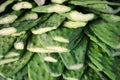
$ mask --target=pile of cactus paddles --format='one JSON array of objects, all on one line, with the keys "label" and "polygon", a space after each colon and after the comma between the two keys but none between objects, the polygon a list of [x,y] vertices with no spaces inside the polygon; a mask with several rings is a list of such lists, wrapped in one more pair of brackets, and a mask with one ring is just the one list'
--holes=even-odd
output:
[{"label": "pile of cactus paddles", "polygon": [[0,0],[0,80],[120,80],[120,0]]}]

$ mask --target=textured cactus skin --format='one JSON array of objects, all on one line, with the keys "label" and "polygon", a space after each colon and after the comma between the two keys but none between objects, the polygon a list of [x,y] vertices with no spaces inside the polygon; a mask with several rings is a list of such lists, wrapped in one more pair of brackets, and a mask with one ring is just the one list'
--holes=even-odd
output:
[{"label": "textured cactus skin", "polygon": [[[51,52],[60,52],[59,49],[49,48],[50,47],[60,47],[65,49],[64,52],[68,52],[68,49],[66,48],[67,44],[58,42],[53,40],[51,37],[51,35],[46,33],[42,33],[44,34],[34,35],[32,36],[31,41],[29,41],[27,46],[29,51],[29,48],[39,48],[50,51],[47,53]],[[42,53],[46,53],[47,52],[42,51],[44,52],[40,52]]]},{"label": "textured cactus skin", "polygon": [[[41,23],[36,26],[35,28],[32,29],[32,32],[33,34],[41,34],[58,28],[65,19],[65,17],[55,13],[53,14],[48,18],[48,20],[45,21],[44,23]],[[44,31],[40,29],[50,28],[50,30],[46,30],[46,31]],[[40,32],[38,32],[36,33],[36,31],[40,31]],[[41,31],[40,30],[41,30]]]},{"label": "textured cactus skin", "polygon": [[[115,49],[119,49],[120,47],[120,41],[119,34],[120,36],[119,31],[119,26],[114,26],[110,24],[108,24],[104,21],[103,20],[99,20],[99,21],[92,22],[94,23],[91,25],[89,25],[91,31],[93,31],[96,36],[105,43],[111,47]],[[96,26],[96,24],[98,24],[99,22],[99,25]],[[106,34],[106,36],[103,35]]]},{"label": "textured cactus skin", "polygon": [[[70,53],[63,53],[59,54],[64,64],[67,68],[68,69],[69,69],[73,70],[71,69],[75,70],[79,70],[82,66],[83,67],[82,65],[84,65],[85,57],[87,46],[87,42],[88,44],[87,39],[86,37],[83,37],[76,47],[72,50],[71,51]],[[69,68],[72,66],[78,66],[76,65],[81,65],[81,67],[80,66],[75,68]]]},{"label": "textured cactus skin", "polygon": [[68,78],[73,78],[73,79],[74,80],[75,78],[75,80],[79,80],[82,76],[85,69],[86,68],[82,68],[79,70],[66,70],[62,75],[65,80],[73,80],[72,79],[67,79]]},{"label": "textured cactus skin", "polygon": [[[0,80],[119,80],[120,76],[120,18],[120,0],[0,0]],[[41,3],[41,5],[38,4]]]},{"label": "textured cactus skin", "polygon": [[[91,42],[90,44],[91,46],[88,52],[89,55],[88,55],[91,61],[93,61],[93,64],[96,65],[97,68],[102,71],[103,69],[103,72],[107,75],[112,79],[114,80],[118,79],[119,74],[120,75],[118,71],[119,71],[119,68],[118,68],[120,65],[120,64],[115,64],[120,61],[118,60],[120,59],[116,59],[112,57],[109,57],[103,54],[106,54],[102,51],[100,51],[100,47],[97,45],[95,44],[97,43]],[[97,54],[96,52],[97,50]]]},{"label": "textured cactus skin", "polygon": [[43,62],[43,64],[45,67],[45,69],[48,73],[49,74],[54,77],[57,77],[61,75],[64,69],[64,66],[62,61],[59,56],[59,55],[55,57],[59,57],[57,58],[57,62],[50,62],[44,61],[42,56],[40,55]]},{"label": "textured cactus skin", "polygon": [[26,65],[24,68],[23,68],[13,76],[12,75],[11,79],[18,80],[28,80],[28,76],[27,78],[28,74],[27,76],[28,69]]},{"label": "textured cactus skin", "polygon": [[14,41],[15,41],[16,37],[8,36],[0,36],[0,54],[5,55],[13,45]]},{"label": "textured cactus skin", "polygon": [[[67,12],[71,10],[71,8],[67,6],[58,4],[48,4],[50,5],[39,6],[32,9],[33,12],[44,13],[52,13],[56,12],[57,13],[62,13]],[[57,10],[59,11],[55,10],[56,8],[57,7],[62,10]],[[63,9],[63,7],[64,7],[64,8]]]},{"label": "textured cactus skin", "polygon": [[55,80],[55,78],[50,76],[51,75],[47,73],[44,68],[44,65],[41,59],[40,54],[34,54],[34,55],[28,65],[28,72],[29,80]]},{"label": "textured cactus skin", "polygon": [[109,47],[100,40],[91,30],[87,31],[89,30],[85,29],[85,34],[90,37],[90,40],[95,42],[97,44],[109,55],[115,54],[110,51],[110,47]]},{"label": "textured cactus skin", "polygon": [[8,77],[12,76],[22,69],[28,62],[31,58],[33,54],[34,53],[28,52],[27,52],[23,55],[25,56],[22,56],[19,60],[15,62],[10,64],[2,65],[0,67],[0,71],[4,76]]},{"label": "textured cactus skin", "polygon": [[[69,38],[70,38],[74,30],[72,29],[62,27],[62,28],[57,29],[53,31],[50,31],[49,33],[54,40],[56,41],[58,40],[55,40],[55,37],[61,37],[67,40],[68,40],[68,42],[64,42],[60,41],[63,43],[68,43],[69,42]],[[59,40],[58,42],[60,42]],[[63,33],[64,33],[64,34],[63,35]]]}]

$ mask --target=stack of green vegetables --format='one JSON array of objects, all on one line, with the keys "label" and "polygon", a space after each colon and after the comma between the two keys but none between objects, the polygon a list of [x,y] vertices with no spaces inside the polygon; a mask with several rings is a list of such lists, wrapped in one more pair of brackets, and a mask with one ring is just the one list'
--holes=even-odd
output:
[{"label": "stack of green vegetables", "polygon": [[120,74],[120,0],[0,0],[0,80],[119,80]]}]

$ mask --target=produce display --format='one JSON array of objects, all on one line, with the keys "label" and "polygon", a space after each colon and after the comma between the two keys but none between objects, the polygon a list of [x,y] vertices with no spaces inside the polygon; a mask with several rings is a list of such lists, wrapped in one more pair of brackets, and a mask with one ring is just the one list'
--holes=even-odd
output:
[{"label": "produce display", "polygon": [[120,0],[0,0],[0,80],[119,80],[120,74]]}]

